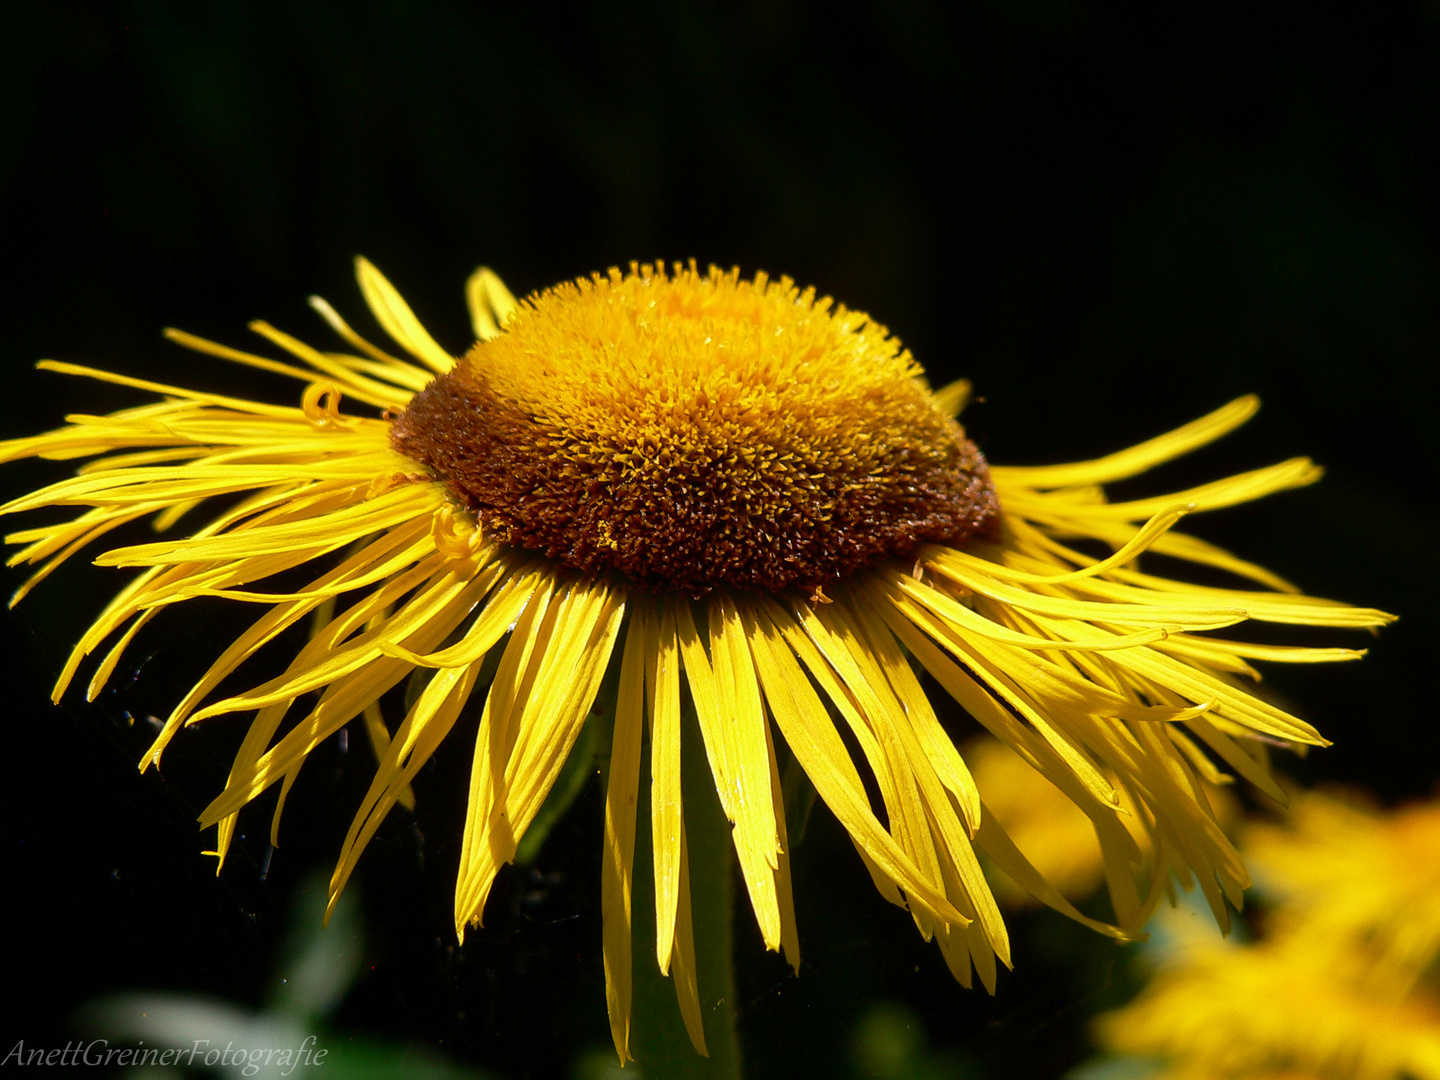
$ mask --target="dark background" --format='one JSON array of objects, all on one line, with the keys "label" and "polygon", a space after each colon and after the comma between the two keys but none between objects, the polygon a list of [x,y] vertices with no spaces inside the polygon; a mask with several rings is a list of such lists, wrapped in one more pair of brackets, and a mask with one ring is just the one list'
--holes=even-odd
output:
[{"label": "dark background", "polygon": [[[1440,8],[1432,2],[1383,5],[1121,5],[1045,0],[1008,3],[450,4],[48,2],[11,3],[0,51],[0,181],[5,236],[4,437],[54,426],[66,410],[102,411],[139,401],[134,394],[30,370],[47,356],[258,396],[296,392],[163,343],[165,324],[246,346],[245,321],[259,316],[315,342],[326,333],[303,299],[318,292],[366,327],[349,260],[364,252],[394,281],[444,346],[467,344],[462,279],[484,261],[520,293],[631,259],[684,258],[792,275],[885,322],[940,381],[969,375],[980,397],[965,422],[994,462],[1071,460],[1128,445],[1254,390],[1267,405],[1248,428],[1155,481],[1179,485],[1305,453],[1328,466],[1324,483],[1190,526],[1316,592],[1402,613],[1362,665],[1272,673],[1273,688],[1337,743],[1290,768],[1300,777],[1363,785],[1390,802],[1430,793],[1440,759],[1429,674],[1436,655],[1437,374],[1440,345]],[[76,561],[4,620],[8,680],[7,970],[27,1001],[0,1024],[4,1041],[63,1044],[75,1006],[98,993],[133,986],[199,991],[254,1005],[265,996],[291,888],[335,853],[369,765],[333,750],[306,771],[287,811],[286,841],[262,881],[264,811],[218,881],[191,822],[222,778],[234,729],[181,741],[161,778],[132,770],[147,737],[125,719],[168,710],[182,681],[214,648],[216,612],[179,615],[96,705],[45,700],[65,652],[116,580]],[[396,816],[367,855],[359,876],[375,961],[337,1020],[339,1027],[425,1044],[512,1076],[561,1076],[582,1047],[607,1044],[599,956],[597,799],[589,794],[552,840],[537,871],[501,876],[487,930],[456,955],[446,925],[465,764],[436,767],[417,818]],[[742,932],[742,1011],[754,1076],[860,1074],[845,1050],[857,1022],[875,1003],[900,1002],[965,1075],[1056,1076],[1086,1055],[1083,1019],[1119,990],[1113,951],[1032,920],[1018,923],[1020,969],[993,999],[956,988],[905,917],[877,900],[837,827],[820,820],[797,857],[797,893],[808,969],[795,981]],[[62,474],[55,466],[7,466],[7,496]]]}]

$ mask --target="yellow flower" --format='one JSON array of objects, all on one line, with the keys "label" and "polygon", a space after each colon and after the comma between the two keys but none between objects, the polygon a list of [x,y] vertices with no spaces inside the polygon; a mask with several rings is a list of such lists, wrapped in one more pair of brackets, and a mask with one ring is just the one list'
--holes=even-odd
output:
[{"label": "yellow flower", "polygon": [[1258,1080],[1275,1076],[1310,1076],[1341,1080],[1440,1080],[1440,999],[1427,988],[1397,984],[1380,976],[1367,953],[1339,948],[1306,924],[1256,944],[1240,945],[1220,939],[1209,926],[1184,923],[1184,913],[1168,913],[1162,924],[1174,940],[1167,950],[1171,956],[1134,1002],[1097,1020],[1097,1034],[1111,1052],[1165,1060],[1165,1080]]},{"label": "yellow flower", "polygon": [[1321,792],[1303,793],[1284,824],[1252,826],[1244,842],[1267,894],[1280,903],[1280,918],[1288,924],[1303,924],[1318,948],[1326,942],[1341,949],[1366,948],[1374,954],[1376,965],[1404,985],[1414,982],[1440,952],[1440,801],[1421,802],[1387,814]]},{"label": "yellow flower", "polygon": [[[1313,728],[1245,689],[1253,661],[1351,660],[1359,651],[1254,645],[1205,633],[1251,620],[1331,627],[1375,627],[1389,616],[1303,596],[1267,572],[1173,528],[1185,516],[1313,482],[1320,471],[1302,458],[1170,495],[1108,503],[1099,485],[1133,476],[1224,435],[1256,411],[1249,397],[1136,447],[1081,465],[991,469],[954,420],[967,395],[962,383],[932,394],[913,359],[878,325],[784,279],[641,265],[555,288],[518,304],[492,273],[479,270],[466,287],[477,343],[461,360],[437,345],[389,283],[363,259],[357,275],[372,313],[409,360],[365,342],[324,302],[313,303],[354,352],[322,352],[262,322],[251,327],[300,362],[281,363],[172,331],[182,345],[303,381],[300,408],[224,397],[52,362],[42,366],[162,394],[163,400],[0,446],[0,459],[96,457],[76,475],[0,508],[83,507],[71,520],[12,533],[17,562],[42,564],[17,595],[114,527],[145,517],[163,532],[201,503],[229,500],[188,537],[108,549],[97,563],[140,570],[80,639],[54,690],[58,699],[86,657],[114,637],[88,685],[95,695],[141,627],[167,606],[201,595],[254,604],[259,614],[172,710],[144,765],[153,764],[181,726],[226,713],[254,714],[223,791],[201,814],[223,859],[240,809],[277,782],[283,798],[312,749],[354,718],[363,716],[381,763],[345,841],[330,889],[337,896],[376,829],[475,694],[483,698],[455,896],[456,933],[481,920],[488,892],[551,788],[614,660],[617,684],[606,808],[602,888],[607,995],[616,1046],[627,1057],[631,987],[630,901],[642,741],[648,731],[658,964],[671,971],[694,1045],[705,1046],[694,973],[679,757],[681,724],[697,723],[763,941],[799,965],[778,759],[793,757],[848,832],[882,894],[907,910],[965,984],[974,968],[990,988],[1010,945],[975,849],[1041,900],[1115,937],[1136,932],[1172,878],[1198,880],[1219,919],[1247,885],[1245,869],[1200,792],[1225,766],[1272,793],[1265,743],[1323,743]],[[1059,789],[1086,815],[1099,838],[1118,927],[1084,918],[1024,860],[984,807],[967,766],[920,685],[922,672]],[[215,689],[250,656],[303,619],[317,628],[282,675],[215,701]],[[1192,587],[1137,568],[1146,550],[1231,572],[1257,588]],[[386,693],[417,670],[432,673],[392,734],[378,709]],[[1143,851],[1120,818],[1125,804],[1149,838]],[[308,566],[309,583],[274,585],[274,575]]]},{"label": "yellow flower", "polygon": [[1133,1003],[1100,1019],[1096,1030],[1110,1050],[1165,1059],[1172,1078],[1267,1077],[1281,1070],[1326,1078],[1440,1078],[1440,1000],[1433,981],[1423,978],[1438,949],[1435,892],[1440,883],[1440,805],[1420,804],[1389,814],[1361,808],[1332,795],[1302,793],[1285,824],[1250,827],[1244,853],[1255,867],[1266,899],[1275,905],[1261,922],[1266,936],[1258,943],[1243,946],[1222,942],[1195,919],[1173,912],[1161,923],[1171,940],[1155,978]]}]

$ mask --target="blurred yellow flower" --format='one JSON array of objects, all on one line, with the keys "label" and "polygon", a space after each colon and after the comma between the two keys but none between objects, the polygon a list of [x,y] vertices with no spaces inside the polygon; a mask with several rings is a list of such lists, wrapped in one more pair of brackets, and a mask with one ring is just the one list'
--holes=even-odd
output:
[{"label": "blurred yellow flower", "polygon": [[1164,1058],[1175,1078],[1268,1076],[1281,1069],[1335,1080],[1440,1079],[1440,1001],[1431,966],[1437,953],[1436,889],[1440,887],[1440,804],[1431,801],[1387,814],[1333,794],[1303,792],[1282,824],[1253,825],[1246,832],[1245,851],[1273,908],[1263,918],[1264,938],[1251,946],[1225,943],[1181,913],[1167,913],[1160,928],[1174,939],[1153,981],[1131,1005],[1101,1018],[1097,1030],[1110,1051]]},{"label": "blurred yellow flower", "polygon": [[1222,940],[1211,927],[1186,918],[1183,912],[1162,915],[1161,930],[1177,939],[1166,948],[1170,955],[1134,1003],[1098,1019],[1096,1032],[1110,1052],[1159,1059],[1166,1064],[1155,1076],[1171,1080],[1244,1080],[1293,1075],[1339,1080],[1440,1080],[1440,998],[1426,988],[1377,984],[1372,958],[1360,950],[1342,953],[1308,929],[1245,945]]},{"label": "blurred yellow flower", "polygon": [[1376,964],[1390,970],[1391,977],[1405,983],[1418,977],[1440,954],[1440,800],[1415,804],[1388,814],[1324,792],[1303,793],[1281,823],[1254,825],[1245,835],[1246,850],[1265,889],[1281,905],[1279,917],[1303,926],[1318,948],[1328,941],[1342,948],[1361,946],[1374,952]]},{"label": "blurred yellow flower", "polygon": [[[1303,596],[1273,574],[1174,529],[1181,518],[1313,482],[1320,470],[1301,458],[1172,494],[1110,503],[1100,485],[1132,477],[1227,434],[1258,407],[1245,397],[1177,430],[1093,462],[992,470],[953,418],[967,397],[963,383],[932,393],[915,362],[882,327],[784,279],[637,265],[516,300],[490,271],[477,271],[466,287],[476,344],[459,358],[436,343],[384,276],[362,259],[357,276],[371,311],[408,360],[365,341],[323,300],[313,303],[352,351],[323,352],[264,322],[251,327],[295,359],[285,363],[171,331],[188,348],[300,380],[300,408],[229,397],[47,361],[44,368],[135,387],[162,399],[0,445],[0,458],[93,458],[77,475],[5,504],[0,513],[79,507],[72,518],[11,533],[15,563],[40,564],[17,598],[73,554],[137,519],[165,532],[203,503],[211,517],[187,536],[110,548],[96,563],[139,570],[80,638],[54,689],[58,700],[89,654],[114,639],[88,683],[93,698],[142,628],[164,608],[202,595],[253,605],[259,615],[173,708],[143,765],[154,764],[182,726],[232,712],[253,716],[223,791],[201,814],[223,860],[242,807],[277,784],[280,807],[312,749],[361,716],[381,762],[351,827],[331,884],[332,904],[376,830],[476,694],[483,701],[455,890],[456,933],[481,922],[488,893],[555,782],[613,663],[616,689],[602,865],[605,970],[612,1031],[622,1060],[630,1054],[631,884],[643,739],[648,729],[658,966],[671,970],[693,1044],[706,1045],[695,979],[680,760],[681,725],[697,724],[763,941],[799,966],[779,763],[792,756],[850,835],[880,891],[937,941],[957,978],[993,986],[1010,944],[975,849],[1039,899],[1113,936],[1135,933],[1172,880],[1197,881],[1221,922],[1249,879],[1202,791],[1229,769],[1272,793],[1265,743],[1323,744],[1314,728],[1248,691],[1251,663],[1352,660],[1359,651],[1252,644],[1207,633],[1251,620],[1337,628],[1380,626],[1386,614]],[[1059,789],[1097,833],[1118,928],[1083,918],[1023,857],[986,809],[965,762],[921,687],[922,672]],[[306,620],[315,630],[281,674],[241,693],[216,691],[251,656]],[[1203,588],[1145,572],[1135,562],[1146,551],[1236,574],[1258,588]],[[428,676],[394,727],[389,692],[418,671]],[[1137,844],[1122,806],[1148,839]]]}]

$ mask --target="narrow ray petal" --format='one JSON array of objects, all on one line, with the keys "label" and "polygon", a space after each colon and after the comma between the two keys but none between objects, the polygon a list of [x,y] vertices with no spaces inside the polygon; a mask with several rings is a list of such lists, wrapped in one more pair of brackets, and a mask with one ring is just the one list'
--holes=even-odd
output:
[{"label": "narrow ray petal", "polygon": [[606,798],[601,873],[603,948],[607,1003],[612,1036],[622,1064],[631,1058],[629,1050],[632,992],[631,949],[631,898],[642,735],[644,724],[644,674],[646,643],[641,621],[633,618],[625,635],[616,705]]},{"label": "narrow ray petal", "polygon": [[384,276],[366,259],[358,256],[355,261],[357,281],[374,316],[390,336],[408,352],[436,372],[443,373],[454,367],[455,359],[437,344],[413,313],[409,306]]}]

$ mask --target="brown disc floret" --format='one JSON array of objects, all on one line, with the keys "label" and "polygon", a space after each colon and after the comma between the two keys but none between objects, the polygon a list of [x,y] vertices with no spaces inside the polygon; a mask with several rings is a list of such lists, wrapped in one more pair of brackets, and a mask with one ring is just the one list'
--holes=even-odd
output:
[{"label": "brown disc floret", "polygon": [[591,575],[613,570],[649,588],[700,593],[718,586],[768,589],[821,587],[889,556],[907,556],[922,542],[954,544],[994,534],[999,510],[984,458],[957,423],[938,410],[915,362],[881,326],[783,280],[740,280],[737,273],[632,266],[631,271],[562,286],[526,300],[498,338],[479,344],[454,368],[416,395],[392,429],[397,450],[433,470],[497,541],[535,551]]}]

